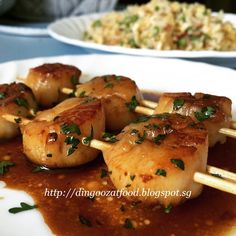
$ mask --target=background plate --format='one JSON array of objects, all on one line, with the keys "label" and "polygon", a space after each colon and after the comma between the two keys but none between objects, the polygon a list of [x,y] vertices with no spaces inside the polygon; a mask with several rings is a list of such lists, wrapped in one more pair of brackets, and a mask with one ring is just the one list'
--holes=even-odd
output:
[{"label": "background plate", "polygon": [[[188,62],[180,60],[170,59],[149,58],[119,55],[89,55],[87,56],[68,56],[45,58],[39,58],[20,61],[14,61],[0,64],[0,83],[6,83],[14,81],[18,76],[23,78],[27,75],[29,68],[48,62],[59,62],[78,66],[83,71],[82,82],[83,82],[96,75],[101,75],[113,73],[120,75],[125,75],[135,80],[137,84],[141,89],[161,92],[168,91],[176,92],[177,91],[203,92],[218,95],[224,95],[232,99],[233,103],[233,109],[234,119],[236,119],[236,95],[235,91],[236,83],[236,72],[230,69],[199,63]],[[8,213],[9,208],[17,206],[22,202],[33,203],[32,198],[23,192],[10,190],[2,187],[0,182],[0,236],[24,236],[28,235],[41,236],[45,236],[52,235],[51,231],[45,224],[42,217],[37,210],[29,211],[14,215]],[[224,234],[227,235],[236,235],[235,231]]]},{"label": "background plate", "polygon": [[[95,43],[86,42],[82,40],[83,34],[89,24],[94,20],[100,18],[103,14],[93,14],[76,17],[65,18],[52,23],[48,27],[48,31],[51,36],[56,39],[62,42],[78,46],[110,52],[122,53],[126,54],[148,56],[160,57],[179,58],[192,58],[190,59],[199,58],[236,58],[236,51],[230,52],[208,51],[191,51],[175,50],[161,51],[150,49],[138,49],[126,48],[118,46],[111,46],[103,45]],[[236,27],[236,14],[225,14],[225,20],[230,22]],[[221,62],[223,64],[225,63],[222,59]]]}]

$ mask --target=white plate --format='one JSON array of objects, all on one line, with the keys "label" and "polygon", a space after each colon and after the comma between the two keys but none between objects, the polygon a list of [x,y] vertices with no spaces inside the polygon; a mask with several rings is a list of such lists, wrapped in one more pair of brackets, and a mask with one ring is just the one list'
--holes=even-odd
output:
[{"label": "white plate", "polygon": [[[67,64],[71,64],[79,67],[83,71],[82,82],[96,75],[102,75],[111,73],[128,76],[135,80],[140,88],[147,90],[153,90],[161,92],[168,91],[186,91],[195,92],[199,91],[219,95],[225,95],[232,99],[233,103],[233,108],[234,118],[236,118],[236,95],[235,91],[236,83],[236,71],[230,69],[199,63],[188,62],[180,60],[137,57],[120,55],[90,55],[86,56],[68,56],[32,59],[20,61],[14,61],[0,64],[0,83],[13,82],[17,76],[21,77],[25,77],[30,68],[48,62],[59,62]],[[17,206],[21,202],[33,203],[32,198],[22,192],[15,191],[0,187],[0,236],[26,236],[30,235],[39,236],[47,236],[52,235],[49,228],[45,224],[42,217],[37,210],[28,211],[14,215],[8,213],[9,208]],[[228,235],[235,235],[235,231],[226,234]]]},{"label": "white plate", "polygon": [[[150,49],[136,49],[128,48],[117,46],[111,46],[103,45],[95,43],[86,42],[82,40],[84,32],[89,24],[94,20],[100,18],[104,13],[102,14],[93,14],[76,17],[73,17],[61,19],[52,23],[48,27],[48,31],[51,36],[56,39],[62,42],[73,45],[94,49],[110,52],[113,52],[126,54],[148,56],[158,57],[179,58],[236,58],[236,51],[232,52],[207,51],[189,51],[177,50],[161,51]],[[236,15],[232,14],[225,14],[225,20],[231,22],[236,28]],[[224,61],[221,62],[224,63]]]},{"label": "white plate", "polygon": [[46,28],[36,28],[28,27],[16,26],[0,25],[0,32],[6,33],[9,34],[19,35],[26,36],[44,36],[48,35],[48,32]]}]

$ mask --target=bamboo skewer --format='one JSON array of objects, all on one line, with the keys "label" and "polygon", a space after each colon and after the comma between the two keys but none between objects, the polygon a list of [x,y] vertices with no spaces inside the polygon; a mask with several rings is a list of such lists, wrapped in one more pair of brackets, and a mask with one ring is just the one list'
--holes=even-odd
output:
[{"label": "bamboo skewer", "polygon": [[[232,182],[236,180],[236,174],[225,170],[220,169],[216,167],[211,166],[207,166],[207,167],[206,171],[212,174],[218,175],[228,179],[229,180],[226,180],[210,175],[206,173],[197,172],[195,173],[193,178],[195,182],[214,188],[223,191],[236,195],[236,183]],[[87,146],[103,151],[110,150],[108,149],[112,148],[112,144],[102,141],[94,139],[92,139],[88,144],[87,140],[85,143],[86,136],[82,139],[82,143]],[[20,125],[26,125],[33,121],[28,119],[15,116],[10,114],[9,114],[2,115],[2,119],[3,118],[10,122],[16,123],[16,120],[21,120]]]}]

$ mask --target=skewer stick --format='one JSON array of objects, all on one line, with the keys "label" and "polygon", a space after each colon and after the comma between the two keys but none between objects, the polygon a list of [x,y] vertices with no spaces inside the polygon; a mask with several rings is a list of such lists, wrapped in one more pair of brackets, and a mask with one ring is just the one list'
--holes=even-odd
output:
[{"label": "skewer stick", "polygon": [[226,192],[236,195],[236,184],[232,182],[209,175],[204,173],[196,172],[194,175],[194,181],[201,184],[206,185],[213,188]]},{"label": "skewer stick", "polygon": [[229,179],[235,181],[236,181],[236,174],[232,172],[225,170],[212,166],[208,165],[207,168],[207,172],[213,175],[216,174],[214,175],[219,175],[223,178]]},{"label": "skewer stick", "polygon": [[26,125],[31,122],[31,120],[17,116],[9,114],[5,114],[1,116],[3,117],[1,118],[3,118],[8,121],[14,123],[20,123],[18,124]]},{"label": "skewer stick", "polygon": [[[236,183],[235,183],[212,176],[205,173],[196,172],[194,175],[194,181],[199,183],[205,185],[236,195]],[[88,143],[83,141],[87,138],[85,137],[81,139],[83,144],[94,148],[103,151],[110,150],[108,149],[112,148],[112,144],[105,142],[99,140],[93,139]],[[235,178],[236,174],[210,166],[207,166],[207,171],[212,172],[214,172],[214,174],[219,174],[230,179],[235,180]],[[30,120],[25,118],[20,118],[20,117],[9,114],[4,114],[6,115],[2,115],[3,118],[11,122],[15,123],[17,119],[21,119],[21,124],[25,125],[33,121]]]},{"label": "skewer stick", "polygon": [[221,128],[219,131],[220,133],[233,138],[236,138],[236,130],[231,129],[227,128]]},{"label": "skewer stick", "polygon": [[136,106],[135,110],[133,110],[137,113],[147,115],[153,115],[154,114],[154,110],[149,108],[140,106]]},{"label": "skewer stick", "polygon": [[143,99],[141,103],[142,103],[143,106],[154,109],[157,107],[158,103],[148,100]]}]

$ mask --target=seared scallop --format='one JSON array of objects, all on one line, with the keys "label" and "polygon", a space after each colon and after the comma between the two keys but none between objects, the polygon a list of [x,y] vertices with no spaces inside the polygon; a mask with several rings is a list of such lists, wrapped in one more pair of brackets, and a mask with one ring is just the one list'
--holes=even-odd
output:
[{"label": "seared scallop", "polygon": [[38,103],[41,107],[48,108],[53,106],[67,98],[67,95],[61,93],[61,89],[65,87],[68,88],[74,89],[77,84],[79,83],[79,79],[81,74],[80,70],[74,66],[57,63],[51,64],[44,64],[40,66],[30,69],[25,82],[32,90],[35,95],[36,99]]},{"label": "seared scallop", "polygon": [[191,93],[164,93],[160,98],[158,105],[155,111],[156,114],[165,112],[172,113],[178,113],[184,115],[190,116],[197,122],[203,122],[208,129],[209,141],[209,145],[210,147],[214,146],[217,142],[224,143],[226,140],[226,136],[217,132],[222,128],[229,128],[232,119],[231,112],[231,106],[232,102],[229,98],[200,93],[196,93],[195,95],[191,95]]},{"label": "seared scallop", "polygon": [[37,164],[46,166],[52,168],[56,168],[77,166],[88,162],[96,158],[99,152],[99,151],[85,146],[80,143],[82,137],[84,137],[100,139],[105,128],[105,120],[103,108],[99,100],[93,100],[74,98],[72,100],[64,101],[63,104],[70,102],[70,106],[68,107],[60,104],[58,109],[57,107],[52,110],[50,116],[50,110],[43,112],[31,122],[26,125],[21,126],[23,138],[23,146],[24,152],[31,161]]},{"label": "seared scallop", "polygon": [[[168,206],[169,204],[176,205],[186,200],[186,197],[180,195],[185,191],[191,191],[191,198],[195,198],[201,193],[202,185],[194,182],[193,177],[195,172],[206,172],[208,148],[208,138],[207,131],[202,123],[196,123],[189,117],[176,114],[170,114],[166,113],[164,114],[140,117],[137,121],[125,127],[121,133],[116,137],[118,141],[112,144],[110,148],[106,149],[103,153],[105,161],[111,174],[110,178],[118,190],[125,189],[128,191],[139,191],[139,196],[132,197],[132,200],[140,200],[149,203],[159,203]],[[168,191],[172,193],[168,198],[163,195],[160,194]],[[141,192],[152,192],[152,195],[146,196],[141,194]],[[160,197],[154,197],[159,193]]]},{"label": "seared scallop", "polygon": [[105,75],[100,77],[96,77],[86,83],[77,86],[76,96],[80,97],[84,97],[88,96],[95,97],[102,100],[102,103],[104,107],[106,119],[106,129],[113,131],[119,131],[137,117],[134,111],[135,107],[139,104],[142,99],[142,96],[139,90],[134,81],[128,78],[123,76],[111,75]]},{"label": "seared scallop", "polygon": [[37,105],[33,94],[30,88],[29,88],[25,85],[21,83],[13,83],[9,84],[1,84],[0,87],[0,140],[12,138],[18,135],[19,133],[19,127],[18,122],[19,124],[20,120],[15,119],[15,124],[7,121],[5,119],[1,118],[1,115],[6,114],[10,114],[23,117],[28,117],[32,115],[37,109]]}]

